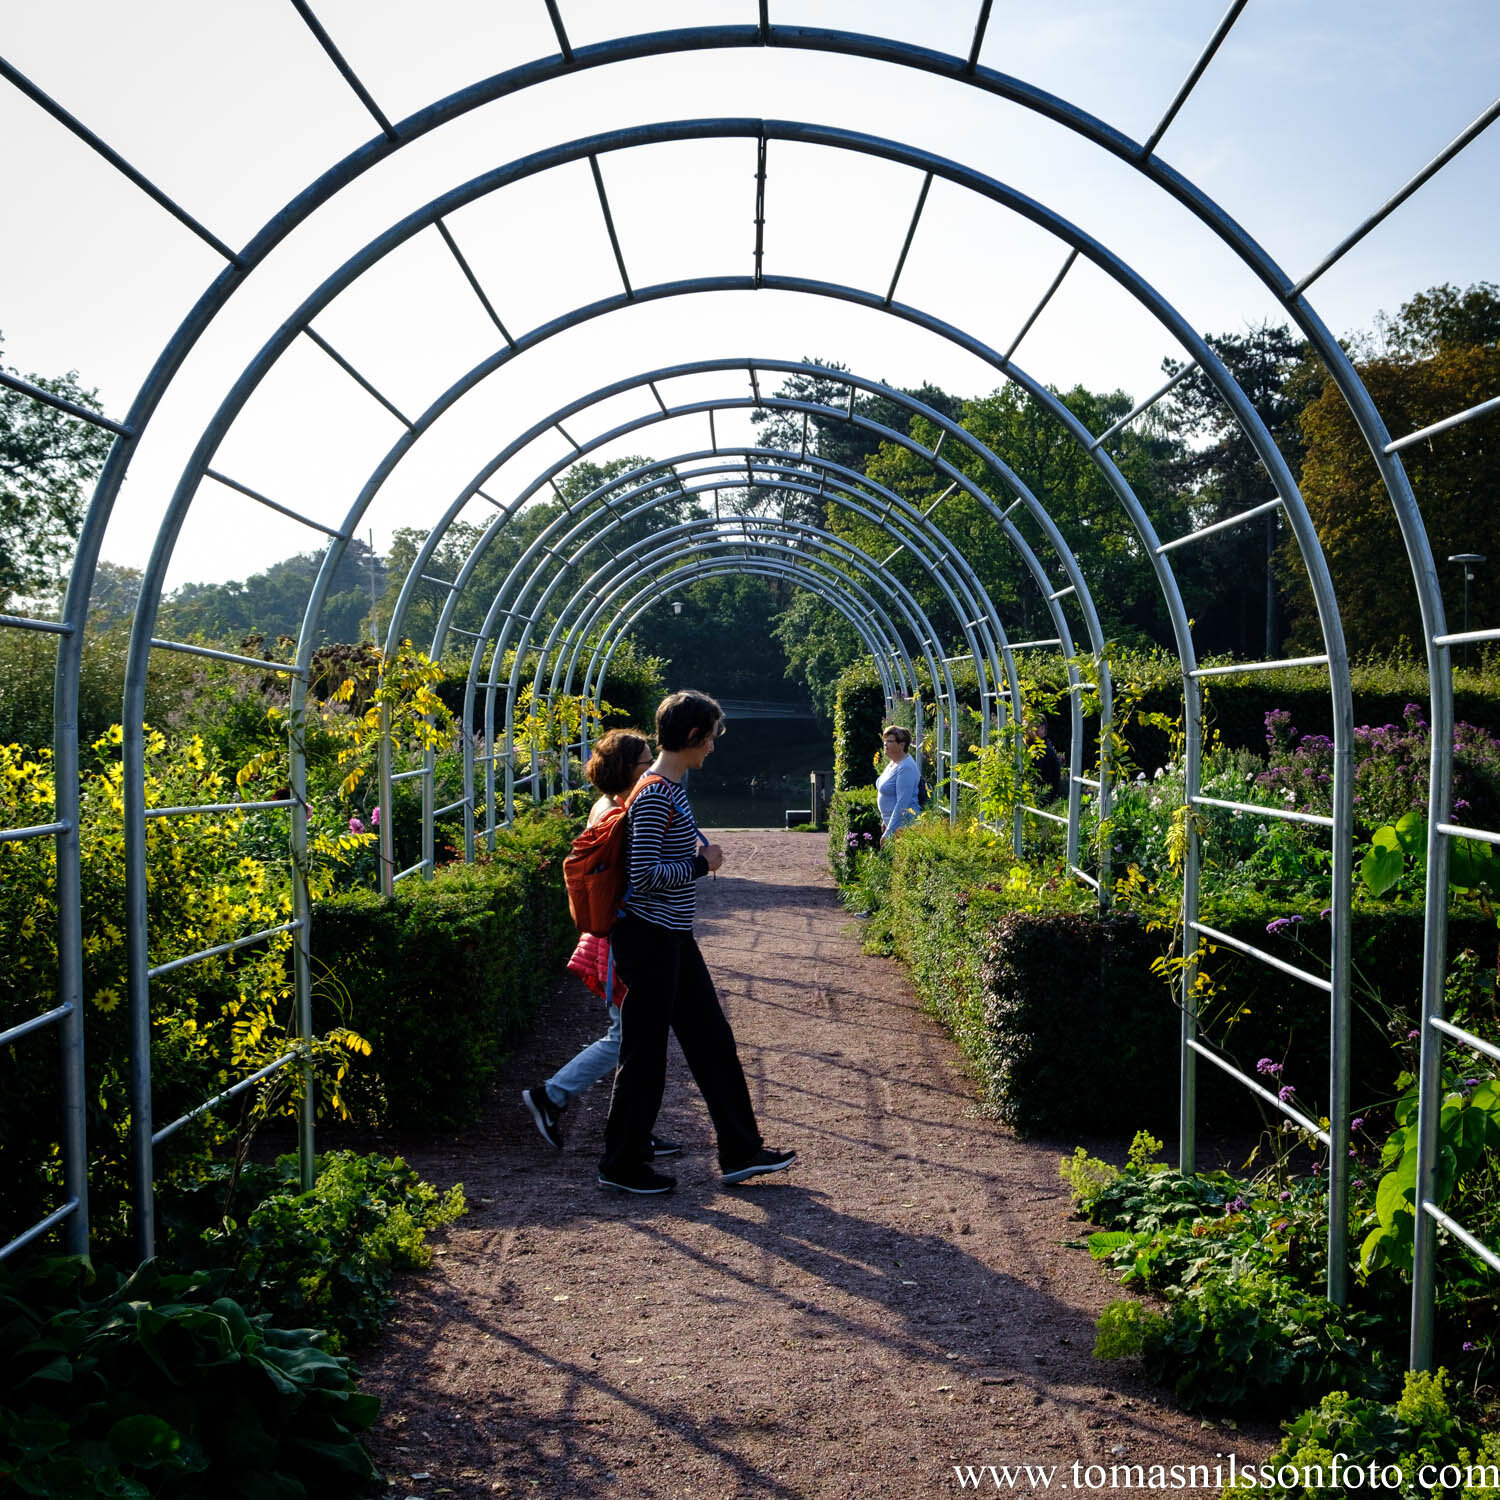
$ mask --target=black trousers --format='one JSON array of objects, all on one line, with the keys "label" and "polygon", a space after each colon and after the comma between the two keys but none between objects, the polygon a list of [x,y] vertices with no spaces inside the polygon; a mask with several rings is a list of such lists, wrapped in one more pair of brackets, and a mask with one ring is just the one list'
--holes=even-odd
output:
[{"label": "black trousers", "polygon": [[600,1168],[607,1175],[637,1168],[645,1156],[664,1092],[669,1028],[675,1034],[715,1126],[721,1167],[727,1170],[747,1163],[763,1145],[733,1035],[692,932],[678,932],[627,914],[618,921],[611,935],[617,971],[629,990],[621,1008],[622,1042]]}]

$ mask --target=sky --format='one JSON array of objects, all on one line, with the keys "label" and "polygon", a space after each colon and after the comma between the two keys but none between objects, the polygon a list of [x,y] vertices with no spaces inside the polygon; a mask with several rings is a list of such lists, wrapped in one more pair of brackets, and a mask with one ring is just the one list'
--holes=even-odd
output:
[{"label": "sky", "polygon": [[[141,567],[195,442],[247,362],[315,286],[389,224],[470,178],[562,141],[639,124],[728,116],[804,121],[887,136],[973,165],[1070,218],[1152,282],[1200,333],[1240,331],[1276,314],[1274,302],[1222,243],[1138,174],[1060,127],[979,91],[885,64],[775,48],[660,55],[556,80],[473,112],[395,153],[298,228],[248,279],[196,347],[144,435],[105,538],[105,558]],[[1222,204],[1295,280],[1486,108],[1500,90],[1500,8],[1491,0],[1251,0],[1158,148],[1159,155]],[[85,0],[44,6],[8,0],[0,8],[0,53],[230,246],[239,248],[296,193],[376,130],[289,0]],[[148,370],[222,263],[217,254],[7,82],[0,81],[0,327],[7,366],[48,376],[75,369],[114,418],[123,418]],[[625,309],[550,340],[485,380],[411,449],[358,527],[383,550],[398,526],[427,528],[516,435],[567,401],[612,382],[691,359],[823,357],[878,379],[978,396],[999,384],[989,365],[900,320],[818,298],[766,292],[687,297]],[[980,61],[1065,97],[1138,140],[1150,134],[1220,19],[1222,0],[995,0]],[[213,468],[329,526],[339,525],[401,426],[311,341],[299,339],[255,391],[214,455]],[[426,229],[379,262],[316,317],[315,330],[409,417],[499,345],[497,331],[436,233]],[[739,139],[673,143],[606,153],[599,163],[632,284],[752,270],[756,143]],[[621,287],[589,169],[577,162],[518,182],[452,213],[447,224],[507,329],[515,336]],[[386,116],[395,121],[465,85],[558,49],[542,0],[313,0],[315,12]],[[1426,286],[1500,279],[1500,125],[1491,128],[1317,283],[1309,300],[1336,334],[1364,328]],[[771,140],[767,158],[764,270],[887,291],[922,181],[919,171],[841,151]],[[948,183],[934,184],[900,279],[898,296],[1004,350],[1061,267],[1067,248],[1045,231]],[[1042,381],[1147,395],[1161,383],[1161,359],[1182,354],[1170,334],[1098,269],[1080,260],[1020,346],[1016,361]],[[244,577],[323,538],[212,481],[204,482],[174,549],[166,586]],[[770,0],[771,23],[856,29],[966,56],[978,0]],[[572,45],[688,25],[754,23],[756,0],[559,0]],[[697,417],[651,428],[593,455],[664,454],[707,446],[707,425]],[[498,500],[514,498],[566,450],[555,433],[530,444],[484,486]],[[618,398],[567,425],[580,442],[655,408],[646,394]],[[680,378],[661,388],[669,401],[749,393],[743,377]],[[748,437],[748,417],[720,422],[720,441]]]}]

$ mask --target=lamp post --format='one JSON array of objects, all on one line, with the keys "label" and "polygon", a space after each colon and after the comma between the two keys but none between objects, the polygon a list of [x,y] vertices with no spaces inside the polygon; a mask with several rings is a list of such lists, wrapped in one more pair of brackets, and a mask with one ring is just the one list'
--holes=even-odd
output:
[{"label": "lamp post", "polygon": [[[1448,556],[1448,562],[1463,565],[1463,631],[1466,635],[1469,630],[1469,586],[1475,575],[1472,570],[1472,565],[1485,563],[1487,559],[1485,555],[1476,553],[1462,553]],[[1466,670],[1469,663],[1469,642],[1465,640],[1463,648],[1463,664]]]},{"label": "lamp post", "polygon": [[683,609],[683,603],[680,601],[672,601],[671,606],[674,616],[680,616]]}]

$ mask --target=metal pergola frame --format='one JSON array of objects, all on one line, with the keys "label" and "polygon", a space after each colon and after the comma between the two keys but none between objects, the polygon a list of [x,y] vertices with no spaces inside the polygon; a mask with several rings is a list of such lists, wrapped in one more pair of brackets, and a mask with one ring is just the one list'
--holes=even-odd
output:
[{"label": "metal pergola frame", "polygon": [[[1032,200],[953,162],[892,142],[791,122],[719,120],[618,131],[548,151],[478,179],[474,197],[551,165],[588,160],[625,292],[559,322],[575,323],[651,297],[746,288],[814,292],[908,319],[979,353],[1062,420],[1096,460],[1142,536],[1164,591],[1184,674],[1189,806],[1204,801],[1198,788],[1200,671],[1165,553],[1198,533],[1162,544],[1103,448],[1113,430],[1094,438],[1011,362],[1016,349],[1080,255],[1104,270],[1175,336],[1220,394],[1267,465],[1279,504],[1309,565],[1333,688],[1335,732],[1334,870],[1330,1021],[1334,1058],[1347,1046],[1352,712],[1338,612],[1313,528],[1285,466],[1238,386],[1164,299],[1099,244]],[[1434,1204],[1443,1044],[1450,1039],[1495,1057],[1496,1047],[1443,1019],[1449,850],[1455,836],[1500,842],[1500,835],[1452,823],[1452,647],[1500,638],[1500,629],[1448,632],[1431,548],[1399,454],[1409,444],[1498,409],[1494,399],[1394,441],[1348,357],[1304,298],[1309,287],[1500,116],[1495,102],[1299,280],[1293,281],[1219,205],[1154,153],[1245,5],[1234,0],[1152,134],[1140,143],[1064,99],[978,64],[991,5],[982,0],[968,56],[941,53],[879,36],[773,24],[763,0],[757,25],[691,27],[572,47],[556,2],[547,0],[560,51],[482,80],[393,123],[386,117],[303,1],[295,6],[378,125],[377,133],[289,202],[239,251],[233,250],[10,64],[0,61],[0,75],[76,135],[227,261],[164,348],[122,422],[101,418],[6,374],[3,383],[117,435],[81,534],[60,621],[0,616],[0,626],[53,632],[59,641],[54,715],[56,798],[52,822],[0,832],[4,840],[52,837],[56,845],[60,959],[58,1005],[0,1036],[6,1043],[56,1022],[62,1044],[65,1202],[0,1249],[0,1259],[61,1224],[69,1250],[87,1250],[87,1167],[83,1127],[83,1007],[80,923],[78,681],[89,596],[106,524],[138,442],[190,352],[245,279],[292,231],[378,162],[480,106],[571,74],[643,58],[751,47],[823,52],[933,75],[1031,110],[1129,166],[1209,228],[1265,286],[1322,359],[1374,456],[1406,546],[1422,616],[1431,687],[1431,751],[1412,1364],[1431,1364],[1435,1227],[1440,1223],[1495,1269],[1500,1261]],[[409,448],[426,426],[408,420],[309,326],[332,296],[408,236],[430,226],[440,234],[505,343],[491,369],[531,348],[547,331],[511,338],[443,219],[468,200],[468,184],[403,220],[324,282],[253,361],[207,427],[166,514],[141,594],[124,703],[132,1026],[138,1057],[135,1101],[147,1142],[133,1168],[142,1254],[149,1254],[152,1192],[148,1063],[150,969],[146,958],[144,828],[146,817],[173,811],[146,808],[140,721],[146,665],[151,649],[190,650],[265,672],[267,663],[152,636],[166,564],[201,478],[213,477],[330,536],[332,545],[310,603],[297,661],[289,669],[294,697],[303,691],[308,645],[334,564],[369,496],[402,456],[393,451],[340,529],[324,526],[209,469],[211,457],[249,392],[284,350],[303,333],[405,424]],[[707,137],[741,137],[757,141],[754,275],[632,289],[598,161],[612,149]],[[923,173],[917,204],[886,295],[763,274],[767,148],[772,140],[858,150]],[[893,299],[935,177],[979,193],[1036,223],[1070,247],[1058,276],[1003,355]],[[1342,1297],[1347,1249],[1332,1222],[1342,1219],[1348,1108],[1347,1065],[1334,1061],[1330,1085],[1330,1296]],[[1185,1165],[1192,1162],[1196,1051],[1203,1050],[1191,1005],[1192,962],[1184,974],[1182,1146]],[[294,930],[299,1019],[307,1023],[307,894],[295,874]],[[244,808],[290,811],[294,864],[306,845],[305,785],[293,774],[291,798]],[[1184,922],[1193,953],[1206,930],[1197,918],[1197,840],[1190,836]],[[308,1070],[303,1129],[303,1177],[311,1171],[311,1078]],[[1123,420],[1134,420],[1170,390],[1171,383]]]}]

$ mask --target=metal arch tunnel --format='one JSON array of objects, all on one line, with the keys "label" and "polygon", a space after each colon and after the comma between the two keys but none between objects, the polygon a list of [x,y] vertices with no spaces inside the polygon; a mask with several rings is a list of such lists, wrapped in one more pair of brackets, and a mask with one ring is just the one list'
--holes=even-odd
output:
[{"label": "metal arch tunnel", "polygon": [[[58,1020],[63,1028],[69,1127],[66,1149],[69,1203],[34,1233],[63,1221],[72,1244],[86,1243],[86,1180],[81,1136],[82,1118],[73,1090],[80,1079],[82,992],[76,918],[78,884],[76,735],[68,736],[76,719],[78,664],[89,591],[103,527],[134,446],[185,355],[245,275],[297,224],[379,160],[482,103],[576,71],[666,52],[745,47],[791,48],[834,53],[934,74],[1013,102],[1059,124],[1132,166],[1211,228],[1267,286],[1321,354],[1375,454],[1407,546],[1423,618],[1433,689],[1433,749],[1428,887],[1429,922],[1424,997],[1422,1065],[1423,1091],[1421,1183],[1430,1188],[1434,1166],[1434,1104],[1440,1064],[1443,940],[1448,840],[1464,832],[1451,826],[1451,681],[1447,668],[1452,645],[1465,638],[1446,632],[1433,562],[1418,512],[1397,453],[1417,433],[1393,442],[1351,365],[1303,298],[1306,288],[1495,118],[1500,105],[1492,108],[1296,284],[1213,202],[1154,155],[1155,148],[1242,8],[1242,0],[1233,4],[1157,128],[1144,143],[1138,143],[1063,100],[977,64],[989,7],[985,0],[968,58],[944,55],[884,38],[772,25],[763,6],[759,26],[710,27],[627,38],[576,49],[569,44],[557,7],[548,5],[558,34],[560,54],[510,70],[466,89],[392,126],[361,88],[359,94],[381,125],[381,133],[315,182],[236,255],[135,173],[133,178],[225,256],[230,265],[202,297],[151,371],[124,424],[110,424],[119,435],[84,530],[59,632],[57,741],[58,797],[56,824],[20,833],[57,838],[62,977]],[[1430,1301],[1425,1313],[1419,1304],[1414,1318],[1413,1359],[1419,1363],[1430,1355]],[[1348,777],[1342,776],[1344,799],[1337,804],[1335,906],[1349,869],[1337,867],[1337,840],[1349,828]],[[7,66],[4,75],[73,129],[78,124]],[[1431,1259],[1433,1218],[1424,1211],[1418,1240],[1419,1292],[1423,1262]],[[1347,911],[1342,923],[1336,914],[1333,955],[1336,979],[1347,956]],[[1279,494],[1294,529],[1311,529],[1294,491]],[[143,1014],[148,998],[143,963],[132,966],[132,1002]],[[1338,1137],[1345,1113],[1335,1087],[1330,1113],[1334,1116],[1333,1170],[1342,1166]],[[181,515],[175,502],[163,531],[162,557],[168,555]],[[1340,725],[1339,645],[1327,653],[1335,683],[1336,725]],[[132,665],[143,677],[150,622],[132,653]],[[146,595],[146,614],[154,613],[163,571],[153,561],[153,590]],[[138,752],[126,754],[132,787],[142,769]],[[1189,1114],[1191,1059],[1185,1054],[1184,1115]],[[1318,599],[1328,639],[1332,593]],[[320,29],[314,29],[353,84],[354,77]],[[131,904],[132,932],[138,917],[144,950],[144,907]],[[1196,680],[1188,686],[1189,722],[1193,726]],[[1493,639],[1500,631],[1469,632],[1469,639]],[[136,1185],[149,1203],[150,1179]],[[1339,1031],[1339,1000],[1335,994],[1333,1025]],[[1280,491],[1284,474],[1268,463]],[[755,285],[770,284],[760,273],[758,253]],[[1195,911],[1183,913],[1191,931],[1196,921]],[[1063,274],[1082,247],[1076,241]],[[904,315],[887,296],[885,309]],[[126,834],[132,838],[139,822],[133,819]],[[1190,654],[1184,657],[1184,672],[1190,677]],[[926,166],[930,177],[948,173]],[[1308,539],[1297,532],[1306,557]],[[760,141],[778,137],[762,129]],[[295,829],[300,809],[290,809]],[[128,693],[126,724],[132,723]]]}]

